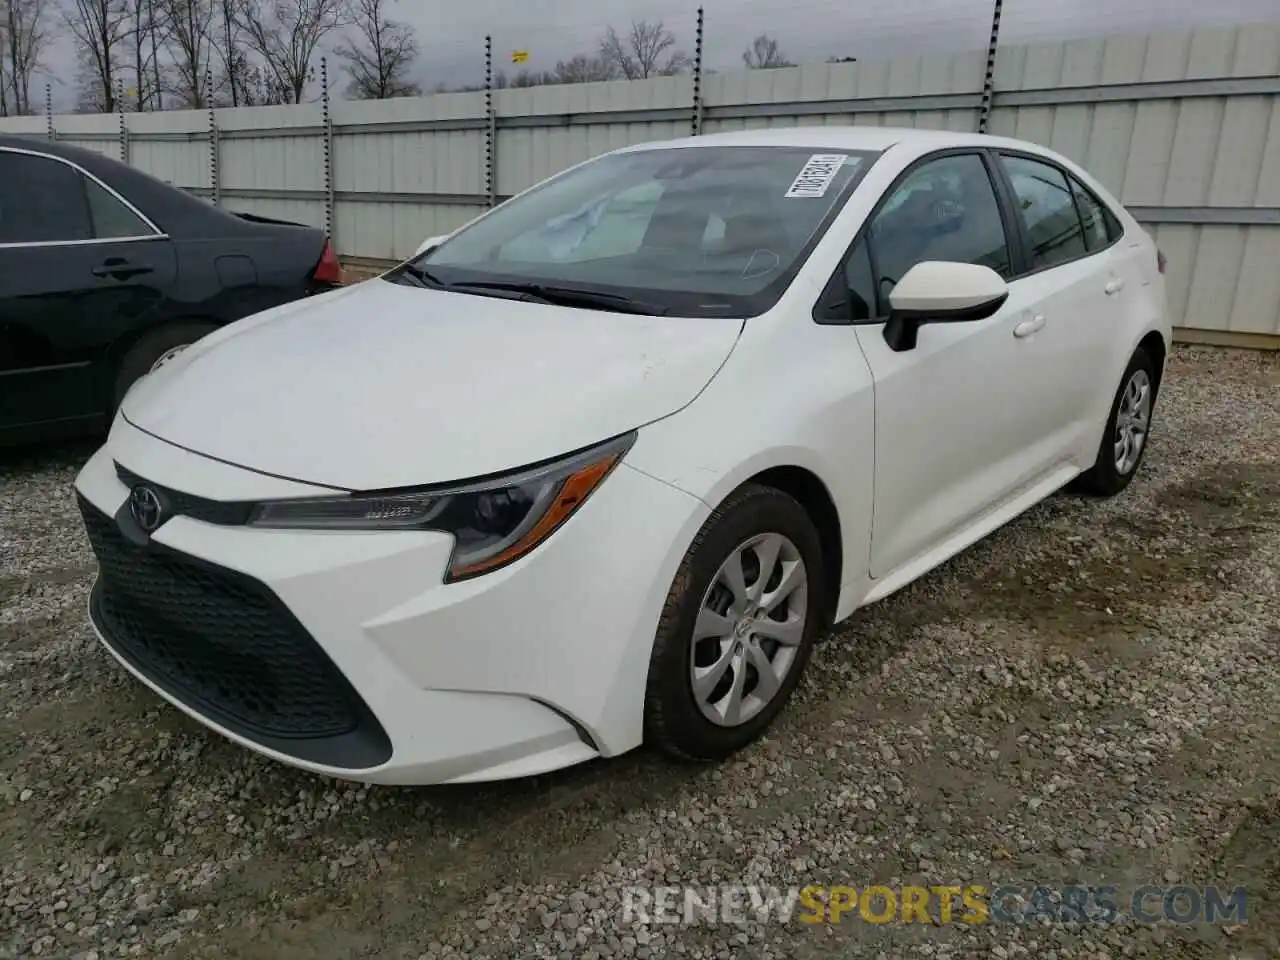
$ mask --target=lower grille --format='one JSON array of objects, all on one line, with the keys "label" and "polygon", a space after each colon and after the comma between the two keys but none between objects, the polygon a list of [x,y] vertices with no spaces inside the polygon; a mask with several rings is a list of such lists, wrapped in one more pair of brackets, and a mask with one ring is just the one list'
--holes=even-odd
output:
[{"label": "lower grille", "polygon": [[310,635],[272,592],[253,578],[188,557],[154,542],[135,543],[121,531],[119,523],[79,497],[79,506],[101,571],[91,599],[91,613],[106,642],[134,668],[183,703],[227,729],[264,746],[306,760],[346,768],[370,767],[385,761],[391,752],[387,736],[362,700]]}]

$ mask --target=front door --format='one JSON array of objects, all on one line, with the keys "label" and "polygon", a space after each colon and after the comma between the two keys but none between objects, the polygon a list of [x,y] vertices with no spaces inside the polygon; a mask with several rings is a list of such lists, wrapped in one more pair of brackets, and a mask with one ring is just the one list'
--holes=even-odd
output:
[{"label": "front door", "polygon": [[872,577],[882,577],[923,554],[1017,492],[1045,464],[1044,423],[1033,393],[1040,388],[1024,366],[1031,338],[1014,334],[1028,330],[1038,307],[1032,288],[1013,284],[1008,302],[995,315],[980,321],[928,324],[921,328],[915,348],[895,353],[882,337],[891,288],[914,264],[928,260],[983,264],[1010,280],[1014,273],[1014,262],[987,160],[978,152],[949,154],[924,163],[906,177],[885,202],[851,256],[867,262],[849,275],[863,274],[869,288],[856,298],[875,305],[877,322],[861,322],[854,328],[875,380],[875,482],[871,566]]}]

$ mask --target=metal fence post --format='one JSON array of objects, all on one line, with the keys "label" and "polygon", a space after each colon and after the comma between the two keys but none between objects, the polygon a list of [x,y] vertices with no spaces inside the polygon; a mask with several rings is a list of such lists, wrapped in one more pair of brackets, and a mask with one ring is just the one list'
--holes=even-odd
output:
[{"label": "metal fence post", "polygon": [[321,57],[322,106],[324,134],[323,151],[324,177],[326,198],[325,221],[325,234],[332,240],[334,235],[335,199],[333,168],[333,130],[330,109],[330,96],[327,66],[327,57]]},{"label": "metal fence post", "polygon": [[116,79],[116,104],[119,128],[118,136],[119,146],[119,159],[127,165],[130,161],[129,140],[124,105],[124,89],[122,80]]},{"label": "metal fence post", "polygon": [[52,140],[56,140],[56,133],[53,116],[51,84],[46,83],[45,94],[46,122],[46,130],[48,139]]},{"label": "metal fence post", "polygon": [[488,206],[491,208],[496,205],[496,120],[493,98],[493,76],[492,38],[489,34],[485,36],[485,100],[486,122],[485,159],[485,188]]},{"label": "metal fence post", "polygon": [[209,167],[211,198],[215,206],[220,205],[220,172],[219,168],[220,154],[220,141],[214,102],[212,95],[212,76],[211,71],[207,71],[205,80],[208,93],[208,131]]},{"label": "metal fence post", "polygon": [[691,126],[691,131],[694,136],[700,135],[702,129],[703,113],[702,81],[703,63],[704,28],[705,24],[703,6],[698,6],[697,14],[693,68],[693,108]]},{"label": "metal fence post", "polygon": [[994,89],[994,73],[998,48],[999,32],[1003,0],[994,0],[994,4],[991,29],[987,53],[986,68],[982,92],[977,132],[985,134],[988,130]]}]

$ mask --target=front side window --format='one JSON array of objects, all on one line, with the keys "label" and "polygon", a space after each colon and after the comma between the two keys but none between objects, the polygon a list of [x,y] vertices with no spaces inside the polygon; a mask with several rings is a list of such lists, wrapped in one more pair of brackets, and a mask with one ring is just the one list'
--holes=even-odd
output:
[{"label": "front side window", "polygon": [[82,176],[74,167],[54,159],[29,154],[0,151],[0,243],[10,244],[78,241],[93,239],[93,227]]},{"label": "front side window", "polygon": [[1010,252],[996,195],[983,158],[974,153],[942,157],[919,166],[894,190],[874,218],[867,233],[870,259],[875,271],[875,295],[881,317],[887,312],[889,294],[910,268],[923,261],[944,261],[986,265],[1007,279],[1011,276]]},{"label": "front side window", "polygon": [[874,159],[876,153],[784,147],[693,147],[644,150],[607,156],[567,172],[528,194],[514,198],[389,277],[404,282],[427,275],[443,286],[483,293],[484,284],[537,285],[630,298],[657,306],[666,314],[692,316],[753,316],[769,308],[781,296],[853,186]]},{"label": "front side window", "polygon": [[1013,188],[1020,213],[1029,235],[1032,255],[1032,269],[1047,268],[1083,256],[1087,251],[1085,236],[1072,192],[1064,174],[1057,167],[1018,156],[1002,156],[1001,160]]}]

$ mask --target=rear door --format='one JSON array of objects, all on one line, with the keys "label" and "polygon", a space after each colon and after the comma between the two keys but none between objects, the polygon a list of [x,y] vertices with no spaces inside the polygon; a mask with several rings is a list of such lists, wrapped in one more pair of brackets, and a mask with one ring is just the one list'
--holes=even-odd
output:
[{"label": "rear door", "polygon": [[1096,451],[1098,386],[1103,379],[1110,380],[1110,356],[1118,331],[1123,328],[1124,279],[1104,212],[1090,209],[1087,218],[1076,190],[1085,190],[1058,165],[1035,155],[1000,151],[998,165],[1006,180],[1028,250],[1027,271],[1015,280],[1015,286],[1033,288],[1040,303],[1036,321],[1041,326],[1028,336],[1024,358],[1041,389],[1030,401],[1040,407],[1049,442],[1056,451],[1086,456],[1090,463]]},{"label": "rear door", "polygon": [[114,363],[109,350],[164,311],[176,274],[176,261],[170,240],[118,194],[71,162],[42,152],[0,148],[0,430],[35,424],[51,425],[101,418],[108,408]]}]

